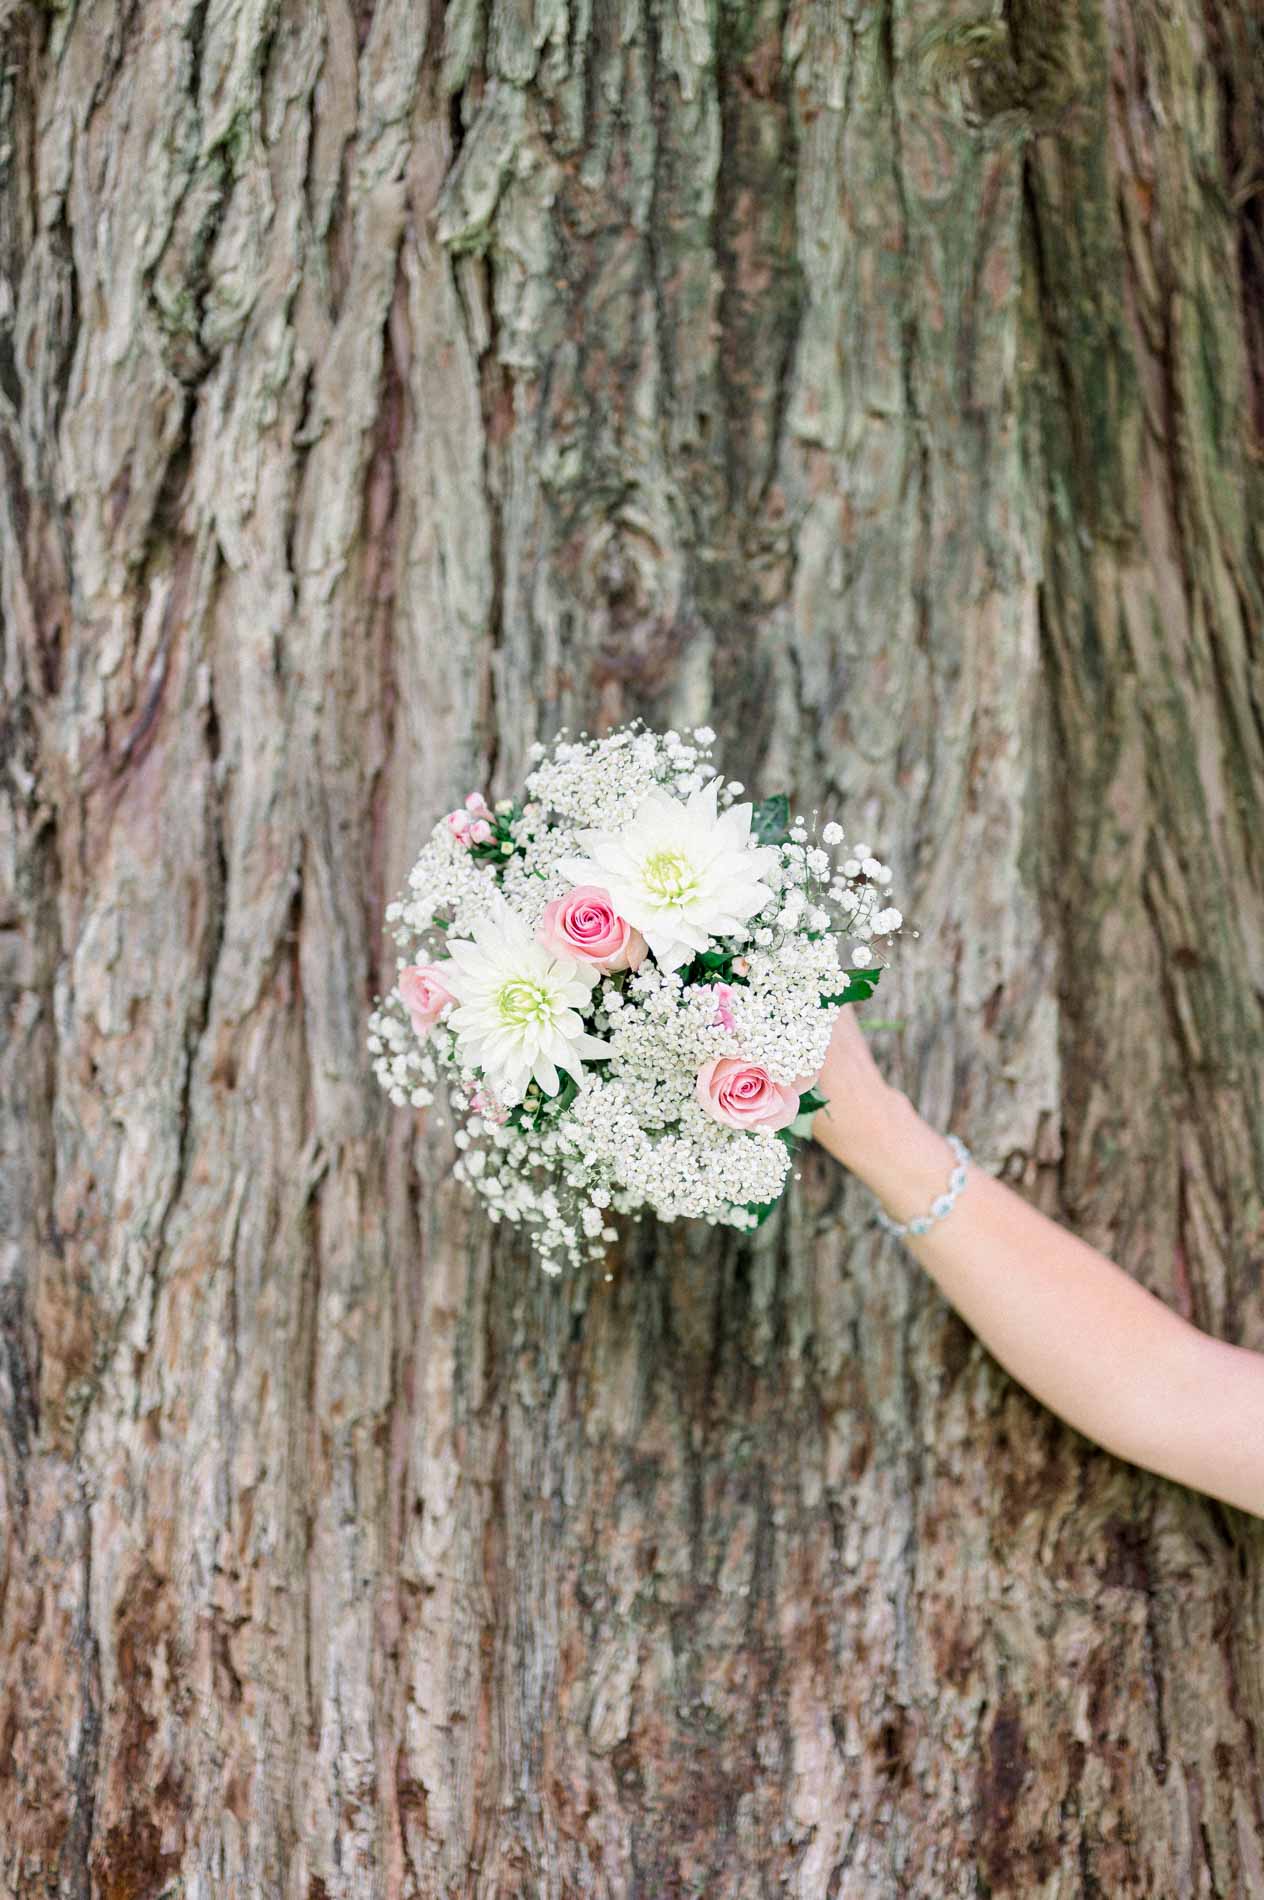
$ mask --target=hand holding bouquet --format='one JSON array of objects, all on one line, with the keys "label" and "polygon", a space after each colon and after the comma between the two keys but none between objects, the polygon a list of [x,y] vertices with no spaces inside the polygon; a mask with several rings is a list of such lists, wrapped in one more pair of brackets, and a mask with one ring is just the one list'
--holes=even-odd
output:
[{"label": "hand holding bouquet", "polygon": [[[876,906],[891,873],[860,844],[837,868],[830,850],[844,838],[836,823],[812,837],[782,796],[739,804],[744,787],[712,772],[710,729],[661,735],[632,725],[602,738],[534,747],[524,798],[489,806],[478,792],[437,824],[386,918],[400,952],[396,986],[370,1017],[369,1045],[377,1078],[397,1105],[427,1106],[442,1085],[457,1115],[458,1174],[484,1197],[491,1219],[529,1224],[545,1271],[597,1257],[617,1235],[611,1215],[640,1211],[755,1227],[775,1205],[820,1098],[812,1092],[840,1006],[870,996],[882,970],[871,966],[870,939],[899,931],[901,912]],[[848,972],[839,964],[839,943],[854,940]]]}]

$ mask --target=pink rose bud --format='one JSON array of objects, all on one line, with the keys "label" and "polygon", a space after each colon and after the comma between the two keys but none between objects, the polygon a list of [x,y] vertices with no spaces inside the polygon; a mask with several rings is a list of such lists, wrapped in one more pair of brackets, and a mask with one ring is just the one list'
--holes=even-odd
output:
[{"label": "pink rose bud", "polygon": [[469,845],[470,840],[471,820],[466,812],[458,810],[446,814],[446,823],[459,844]]},{"label": "pink rose bud", "polygon": [[490,818],[491,813],[482,792],[471,792],[464,800],[466,810],[474,816]]},{"label": "pink rose bud", "polygon": [[546,905],[537,933],[538,940],[557,955],[568,957],[604,972],[638,968],[648,949],[643,936],[616,913],[608,891],[601,887],[582,885]]},{"label": "pink rose bud", "polygon": [[714,992],[716,1011],[713,1021],[713,1026],[721,1026],[731,1033],[736,1032],[736,1025],[731,1011],[732,987],[723,983],[715,986]]},{"label": "pink rose bud", "polygon": [[793,1087],[775,1082],[763,1066],[737,1057],[722,1057],[708,1062],[700,1069],[695,1086],[695,1098],[706,1113],[721,1124],[740,1129],[764,1129],[775,1131],[789,1126],[799,1112],[799,1095]]},{"label": "pink rose bud", "polygon": [[479,844],[487,842],[492,837],[492,828],[486,820],[480,818],[474,821],[469,830],[469,836],[472,843]]},{"label": "pink rose bud", "polygon": [[418,1036],[424,1037],[437,1021],[443,1009],[457,1000],[444,983],[445,964],[419,966],[408,966],[400,972],[396,985],[408,1010],[413,1027]]}]

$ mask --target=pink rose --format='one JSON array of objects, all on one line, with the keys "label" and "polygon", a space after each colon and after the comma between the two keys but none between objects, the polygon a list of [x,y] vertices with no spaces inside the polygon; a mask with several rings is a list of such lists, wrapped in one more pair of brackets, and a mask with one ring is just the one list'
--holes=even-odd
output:
[{"label": "pink rose", "polygon": [[476,818],[489,819],[493,816],[481,792],[472,792],[466,796],[464,803],[466,811]]},{"label": "pink rose", "polygon": [[397,986],[408,1010],[415,1032],[423,1037],[435,1023],[446,1005],[458,1000],[447,988],[443,980],[444,965],[409,966],[400,971]]},{"label": "pink rose", "polygon": [[738,1057],[721,1057],[708,1062],[700,1069],[695,1086],[695,1096],[701,1107],[718,1123],[740,1129],[760,1128],[775,1131],[789,1126],[799,1112],[799,1094],[792,1086],[775,1082],[763,1066]]},{"label": "pink rose", "polygon": [[466,811],[457,810],[446,814],[446,823],[459,844],[468,845],[470,841],[469,836],[473,822]]},{"label": "pink rose", "polygon": [[647,945],[641,934],[616,913],[608,892],[599,886],[581,885],[546,906],[537,933],[538,940],[556,954],[587,963],[599,971],[637,970],[646,953]]},{"label": "pink rose", "polygon": [[472,823],[469,830],[469,836],[472,843],[478,844],[487,842],[492,836],[492,828],[486,820],[479,818]]}]

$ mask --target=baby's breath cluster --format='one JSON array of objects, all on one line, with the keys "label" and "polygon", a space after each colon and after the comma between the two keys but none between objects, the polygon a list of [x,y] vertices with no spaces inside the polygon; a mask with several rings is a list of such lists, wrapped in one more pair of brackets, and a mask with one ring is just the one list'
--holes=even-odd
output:
[{"label": "baby's breath cluster", "polygon": [[617,1235],[614,1214],[654,1213],[756,1227],[784,1190],[797,1137],[822,1100],[814,1091],[839,1005],[869,995],[880,974],[871,945],[900,931],[901,912],[881,902],[892,874],[863,841],[847,848],[841,825],[792,815],[784,797],[743,803],[744,785],[713,768],[714,731],[656,733],[636,723],[607,734],[534,746],[522,797],[490,803],[477,791],[435,825],[385,921],[398,951],[396,984],[370,1015],[368,1043],[377,1080],[398,1107],[446,1102],[453,1111],[457,1177],[480,1193],[491,1219],[528,1226],[546,1272],[600,1258]]}]

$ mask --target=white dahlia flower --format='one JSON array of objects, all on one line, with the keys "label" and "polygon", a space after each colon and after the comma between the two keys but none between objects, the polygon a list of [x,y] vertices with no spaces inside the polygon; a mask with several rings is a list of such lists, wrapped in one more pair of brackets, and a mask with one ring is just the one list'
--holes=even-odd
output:
[{"label": "white dahlia flower", "polygon": [[459,1003],[446,1020],[457,1036],[461,1060],[482,1070],[489,1080],[519,1095],[532,1078],[546,1094],[555,1094],[560,1087],[559,1069],[581,1079],[584,1058],[608,1056],[607,1045],[586,1031],[579,1011],[587,1006],[600,975],[594,969],[553,953],[533,939],[524,923],[502,900],[474,929],[472,938],[449,941],[450,964],[443,964],[445,984]]},{"label": "white dahlia flower", "polygon": [[604,886],[620,916],[642,933],[659,967],[673,970],[708,948],[710,938],[734,933],[768,904],[774,893],[760,878],[780,863],[776,847],[751,846],[751,804],[736,805],[717,815],[718,778],[683,802],[656,786],[646,795],[629,823],[619,830],[578,830],[575,835],[590,856],[559,860],[559,868],[577,882]]}]

